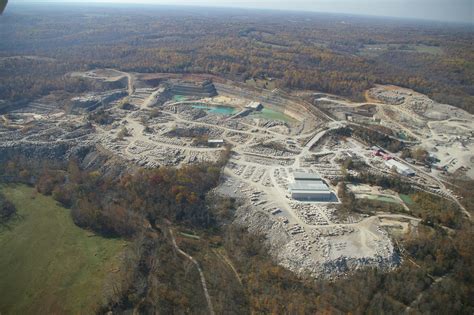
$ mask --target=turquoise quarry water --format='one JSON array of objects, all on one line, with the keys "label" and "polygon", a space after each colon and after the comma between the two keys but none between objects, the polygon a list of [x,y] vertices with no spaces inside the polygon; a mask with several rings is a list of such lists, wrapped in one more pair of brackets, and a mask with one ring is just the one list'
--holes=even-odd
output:
[{"label": "turquoise quarry water", "polygon": [[234,114],[238,112],[238,109],[232,107],[226,106],[215,106],[197,105],[192,105],[192,108],[201,109],[203,109],[209,112],[209,113],[221,115],[230,115]]},{"label": "turquoise quarry water", "polygon": [[174,95],[173,97],[173,101],[178,102],[184,101],[188,98],[186,96],[178,95]]}]

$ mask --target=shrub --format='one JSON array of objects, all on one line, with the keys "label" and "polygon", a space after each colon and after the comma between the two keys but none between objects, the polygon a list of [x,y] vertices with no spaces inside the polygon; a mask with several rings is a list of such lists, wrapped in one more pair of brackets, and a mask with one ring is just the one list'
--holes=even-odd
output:
[{"label": "shrub", "polygon": [[1,194],[0,195],[0,224],[4,223],[8,220],[15,214],[16,214],[16,207]]}]

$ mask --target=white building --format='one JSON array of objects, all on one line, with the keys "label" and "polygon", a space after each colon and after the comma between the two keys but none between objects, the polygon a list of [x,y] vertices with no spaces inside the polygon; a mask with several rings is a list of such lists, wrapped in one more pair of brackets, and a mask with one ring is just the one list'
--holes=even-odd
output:
[{"label": "white building", "polygon": [[296,172],[293,174],[294,182],[289,185],[288,190],[292,198],[296,200],[321,201],[331,201],[332,193],[329,188],[326,184],[321,178],[318,174],[310,173]]},{"label": "white building", "polygon": [[393,170],[394,166],[398,174],[406,176],[413,176],[416,174],[414,170],[404,164],[392,159],[385,161],[385,165],[389,168]]},{"label": "white building", "polygon": [[225,143],[223,139],[209,139],[208,141],[208,145],[212,147],[220,147],[224,145]]},{"label": "white building", "polygon": [[255,101],[250,103],[245,107],[248,109],[254,110],[255,111],[259,111],[263,109],[263,105],[261,103],[257,102],[256,103]]}]

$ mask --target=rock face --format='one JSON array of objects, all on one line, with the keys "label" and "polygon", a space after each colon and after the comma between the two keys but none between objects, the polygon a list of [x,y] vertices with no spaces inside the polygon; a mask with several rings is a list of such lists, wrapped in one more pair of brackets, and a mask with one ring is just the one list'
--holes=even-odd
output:
[{"label": "rock face", "polygon": [[70,148],[69,144],[65,142],[58,142],[54,144],[48,143],[43,144],[33,143],[28,143],[20,144],[13,142],[8,142],[0,145],[0,162],[4,163],[5,161],[16,158],[20,156],[32,162],[39,161],[58,161],[66,159],[67,152]]},{"label": "rock face", "polygon": [[0,114],[4,114],[9,112],[15,110],[19,109],[25,106],[28,102],[26,101],[18,101],[13,103],[2,100],[0,100]]},{"label": "rock face", "polygon": [[370,95],[375,98],[387,104],[396,105],[400,105],[404,103],[405,101],[405,94],[397,90],[387,90],[383,88],[374,88],[369,91]]},{"label": "rock face", "polygon": [[107,104],[114,101],[119,99],[127,95],[127,92],[123,90],[115,90],[104,93],[100,94],[93,94],[87,95],[80,97],[76,97],[71,99],[71,112],[74,113],[89,112],[94,110],[103,104]]},{"label": "rock face", "polygon": [[39,168],[45,162],[53,163],[59,166],[66,166],[70,160],[77,160],[81,168],[88,170],[98,170],[106,176],[114,177],[119,175],[132,166],[132,165],[112,155],[95,144],[78,145],[74,143],[68,142],[40,143],[22,143],[8,142],[0,144],[0,163],[4,163],[9,160],[14,160],[19,158],[33,166],[36,164]]},{"label": "rock face", "polygon": [[[98,170],[103,174],[114,176],[119,175],[131,165],[102,147],[99,140],[96,136],[96,130],[90,123],[77,119],[73,119],[69,116],[37,115],[41,118],[16,127],[0,125],[0,163],[4,163],[9,160],[18,161],[42,168],[45,162],[65,168],[70,160],[76,160],[84,170]],[[21,117],[22,113],[17,115]]]},{"label": "rock face", "polygon": [[176,81],[171,83],[169,91],[174,95],[190,96],[197,97],[212,97],[217,95],[216,89],[214,85],[211,81],[207,80],[200,83],[192,82]]}]

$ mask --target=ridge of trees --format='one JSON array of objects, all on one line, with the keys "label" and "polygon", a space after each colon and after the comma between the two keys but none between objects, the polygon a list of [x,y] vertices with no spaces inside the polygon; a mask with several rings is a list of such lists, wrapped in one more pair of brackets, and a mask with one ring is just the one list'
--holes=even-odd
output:
[{"label": "ridge of trees", "polygon": [[[309,16],[305,18],[267,14],[214,14],[207,17],[179,12],[169,13],[136,11],[127,13],[127,18],[123,18],[123,12],[110,9],[100,18],[88,18],[85,24],[83,16],[66,12],[35,15],[36,31],[32,34],[29,19],[10,19],[2,31],[2,55],[35,54],[57,58],[52,61],[24,59],[1,59],[0,64],[0,98],[11,101],[45,95],[51,91],[64,90],[76,93],[95,88],[102,88],[84,80],[63,77],[66,72],[104,67],[115,67],[126,71],[145,72],[210,73],[243,81],[248,78],[273,77],[280,88],[315,90],[344,96],[362,101],[364,91],[376,84],[393,84],[409,88],[428,95],[437,101],[453,105],[473,113],[474,96],[472,88],[474,81],[472,66],[474,59],[472,32],[462,27],[440,27],[436,25],[409,25],[351,18],[351,23],[344,25],[335,18]],[[440,48],[441,54],[431,54],[408,50],[388,50],[374,56],[360,54],[364,46],[373,44],[388,45],[425,45]]]}]

